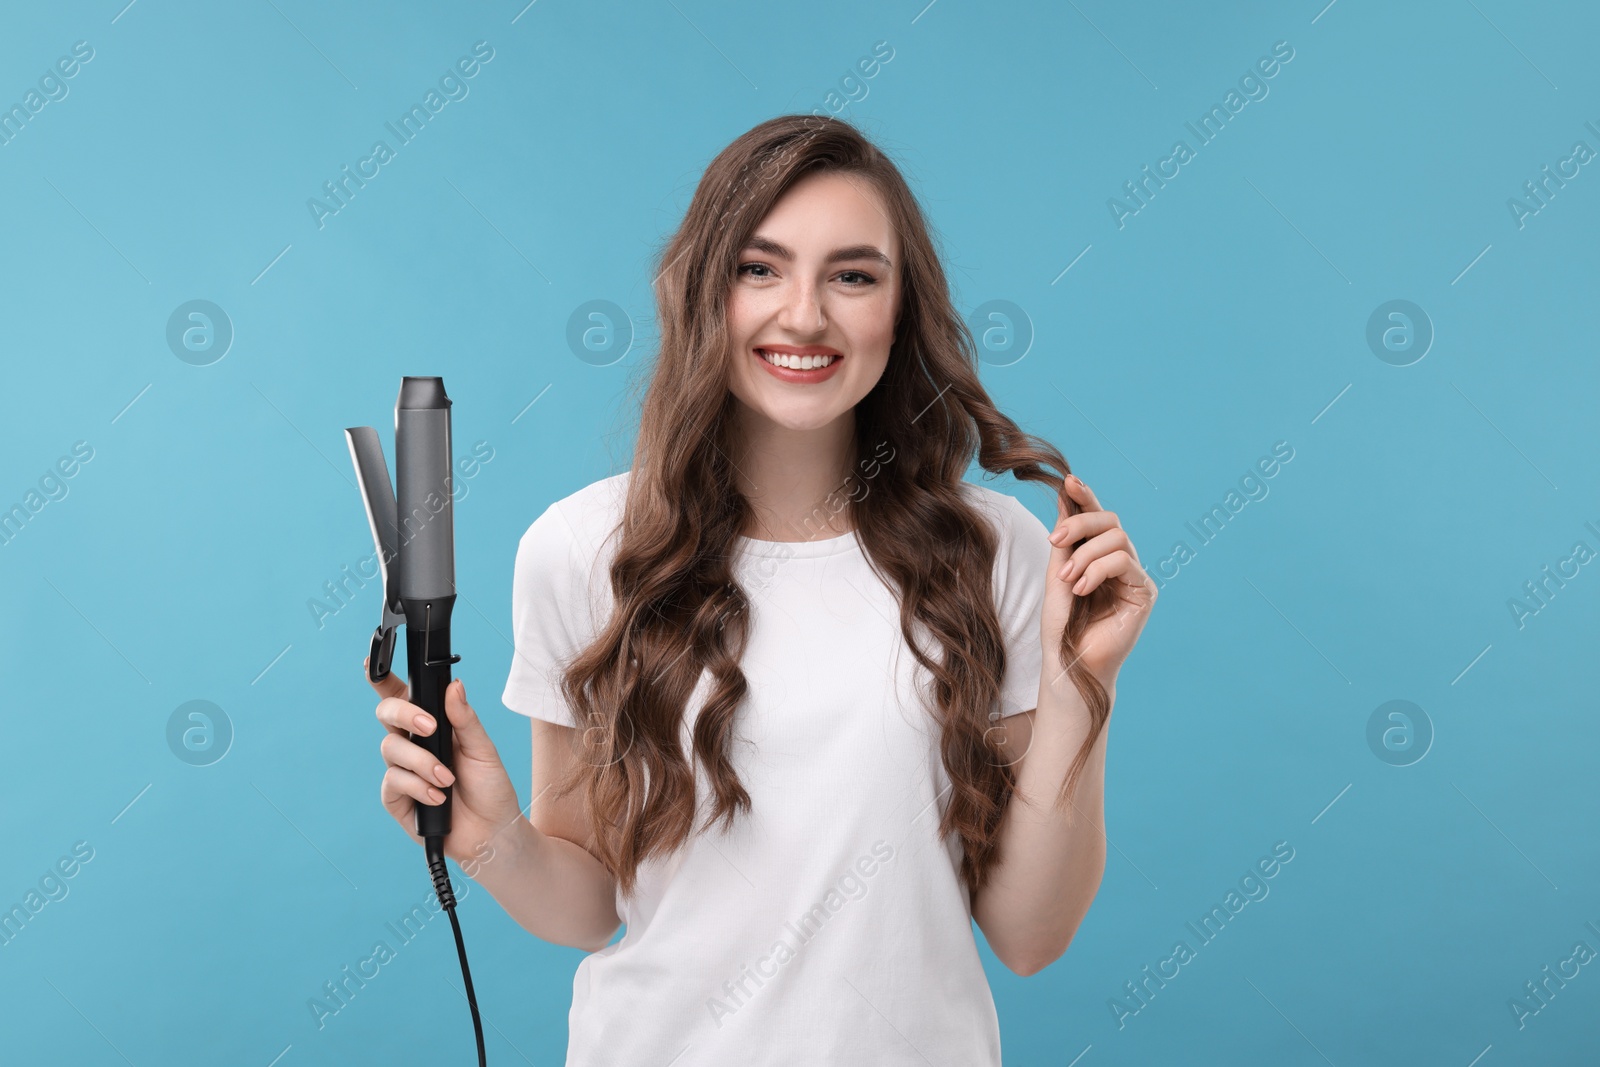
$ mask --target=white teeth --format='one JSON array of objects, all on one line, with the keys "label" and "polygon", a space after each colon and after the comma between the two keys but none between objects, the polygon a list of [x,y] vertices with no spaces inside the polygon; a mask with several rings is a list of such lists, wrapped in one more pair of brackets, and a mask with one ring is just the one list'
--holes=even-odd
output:
[{"label": "white teeth", "polygon": [[775,354],[762,349],[758,351],[765,360],[772,364],[790,369],[803,370],[817,369],[828,365],[840,357],[830,356],[797,356],[785,354]]}]

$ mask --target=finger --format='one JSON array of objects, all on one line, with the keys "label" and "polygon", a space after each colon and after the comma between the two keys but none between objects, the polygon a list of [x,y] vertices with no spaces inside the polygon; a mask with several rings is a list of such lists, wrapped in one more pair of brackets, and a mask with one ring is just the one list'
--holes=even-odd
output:
[{"label": "finger", "polygon": [[429,734],[436,727],[432,716],[416,705],[400,697],[386,697],[377,704],[374,715],[393,732]]},{"label": "finger", "polygon": [[442,787],[447,787],[455,782],[455,776],[437,757],[416,743],[405,739],[398,733],[387,733],[380,744],[380,751],[386,763],[409,770],[430,783]]},{"label": "finger", "polygon": [[444,793],[425,782],[411,771],[391,765],[386,772],[382,781],[381,796],[385,806],[391,808],[403,797],[415,802],[436,805],[444,800]]},{"label": "finger", "polygon": [[370,656],[363,659],[363,675],[375,691],[382,697],[394,696],[404,698],[408,695],[406,682],[392,671],[380,682],[372,682],[368,671]]},{"label": "finger", "polygon": [[1120,578],[1125,579],[1130,586],[1141,586],[1145,583],[1142,571],[1129,553],[1119,550],[1093,560],[1072,588],[1074,594],[1086,596],[1106,580]]},{"label": "finger", "polygon": [[1083,481],[1075,475],[1069,474],[1064,480],[1064,487],[1069,495],[1086,511],[1101,510],[1101,506],[1096,496]]},{"label": "finger", "polygon": [[1086,511],[1064,517],[1048,537],[1054,545],[1067,546],[1118,525],[1119,520],[1115,512],[1102,511]]},{"label": "finger", "polygon": [[1085,573],[1089,565],[1096,560],[1119,550],[1127,550],[1130,545],[1125,531],[1120,527],[1115,527],[1090,538],[1072,551],[1066,564],[1058,573],[1060,580],[1071,580]]},{"label": "finger", "polygon": [[457,753],[468,758],[491,762],[499,761],[498,752],[478,717],[465,698],[463,679],[456,679],[447,687],[445,697],[445,710],[454,732],[454,745]]},{"label": "finger", "polygon": [[416,804],[413,798],[397,790],[392,795],[387,774],[380,784],[380,798],[384,807],[401,826],[412,840],[420,845],[424,840],[415,833],[416,811]]}]

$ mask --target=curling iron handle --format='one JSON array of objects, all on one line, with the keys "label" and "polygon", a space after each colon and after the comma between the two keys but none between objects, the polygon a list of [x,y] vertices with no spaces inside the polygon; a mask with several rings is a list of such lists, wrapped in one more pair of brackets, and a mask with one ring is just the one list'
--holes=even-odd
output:
[{"label": "curling iron handle", "polygon": [[[445,693],[451,682],[451,665],[460,659],[459,655],[449,655],[449,629],[448,624],[430,631],[407,625],[406,632],[411,701],[434,719],[436,729],[428,734],[411,734],[410,739],[453,770],[453,730],[445,709]],[[421,837],[446,836],[450,832],[453,785],[440,788],[446,797],[442,803],[435,805],[416,802],[416,833]]]}]

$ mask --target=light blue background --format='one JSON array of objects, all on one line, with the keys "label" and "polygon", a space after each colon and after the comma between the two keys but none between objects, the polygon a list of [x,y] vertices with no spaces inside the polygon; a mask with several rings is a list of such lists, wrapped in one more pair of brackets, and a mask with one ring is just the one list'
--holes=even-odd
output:
[{"label": "light blue background", "polygon": [[[380,730],[360,664],[379,610],[374,583],[319,629],[306,602],[372,549],[341,429],[369,423],[390,445],[400,376],[441,373],[453,398],[457,455],[481,439],[495,450],[457,507],[459,672],[526,794],[528,724],[497,701],[510,661],[510,579],[517,537],[551,500],[630,465],[631,394],[652,352],[651,253],[679,221],[704,166],[730,139],[773,114],[827,108],[853,64],[885,40],[895,53],[844,111],[901,163],[941,236],[960,308],[1011,300],[1034,335],[1028,355],[987,353],[983,379],[1002,409],[1058,446],[1130,532],[1149,570],[1183,539],[1197,555],[1171,576],[1120,682],[1107,763],[1108,870],[1068,954],[1036,977],[1017,978],[984,949],[1009,1064],[1574,1064],[1592,1062],[1600,1030],[1600,971],[1591,963],[1520,1029],[1507,1003],[1581,941],[1600,950],[1595,693],[1600,574],[1587,565],[1520,628],[1507,603],[1600,528],[1594,425],[1600,166],[1591,162],[1520,229],[1506,201],[1600,126],[1599,14],[1582,3],[1025,4],[810,4],[795,10],[689,1],[407,4],[96,2],[7,6],[0,41],[0,103],[14,103],[79,39],[95,56],[0,154],[6,221],[0,283],[6,373],[0,505],[9,509],[80,439],[95,455],[0,553],[7,738],[0,904],[16,903],[80,839],[95,856],[0,954],[0,1042],[10,1063],[109,1064],[471,1062],[471,1034],[454,947],[442,916],[319,1032],[306,1003],[428,893],[422,859],[378,804]],[[493,1064],[560,1062],[577,952],[536,941],[475,888],[461,911]],[[481,39],[495,58],[321,230],[305,204]],[[1122,1029],[1107,1005],[1281,840],[1294,861]],[[1107,204],[1280,41],[1295,58],[1121,230]],[[226,757],[203,768],[175,759],[164,734],[174,708],[198,698],[223,707],[236,732]],[[589,300],[613,300],[636,324],[633,350],[608,367],[578,358],[565,342],[569,315]],[[237,332],[225,359],[194,367],[167,348],[167,318],[193,298],[220,304]],[[1394,367],[1366,345],[1367,317],[1392,298],[1420,304],[1437,334],[1421,361]],[[1423,708],[1435,737],[1419,763],[1392,767],[1367,746],[1373,709],[1398,698]],[[1281,440],[1294,455],[1209,545],[1188,530]],[[1045,492],[1005,481],[1045,521],[1054,515]]]}]

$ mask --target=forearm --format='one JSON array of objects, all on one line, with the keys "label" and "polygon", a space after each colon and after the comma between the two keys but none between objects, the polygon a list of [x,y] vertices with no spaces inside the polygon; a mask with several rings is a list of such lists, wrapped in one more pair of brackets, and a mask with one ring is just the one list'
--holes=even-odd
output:
[{"label": "forearm", "polygon": [[481,861],[466,864],[462,869],[489,893],[519,925],[546,942],[595,951],[607,945],[620,924],[615,905],[615,883],[603,864],[580,845],[542,832],[527,819],[520,816],[491,838],[492,853]]},{"label": "forearm", "polygon": [[1070,683],[1054,690],[1042,685],[1027,751],[1017,767],[1018,782],[1002,822],[999,841],[1000,860],[980,894],[982,911],[979,923],[997,953],[1020,973],[1032,974],[1064,953],[1097,892],[1105,868],[1104,771],[1110,721],[1098,736],[1070,797],[1061,797],[1067,774],[1091,728],[1090,712]]}]

